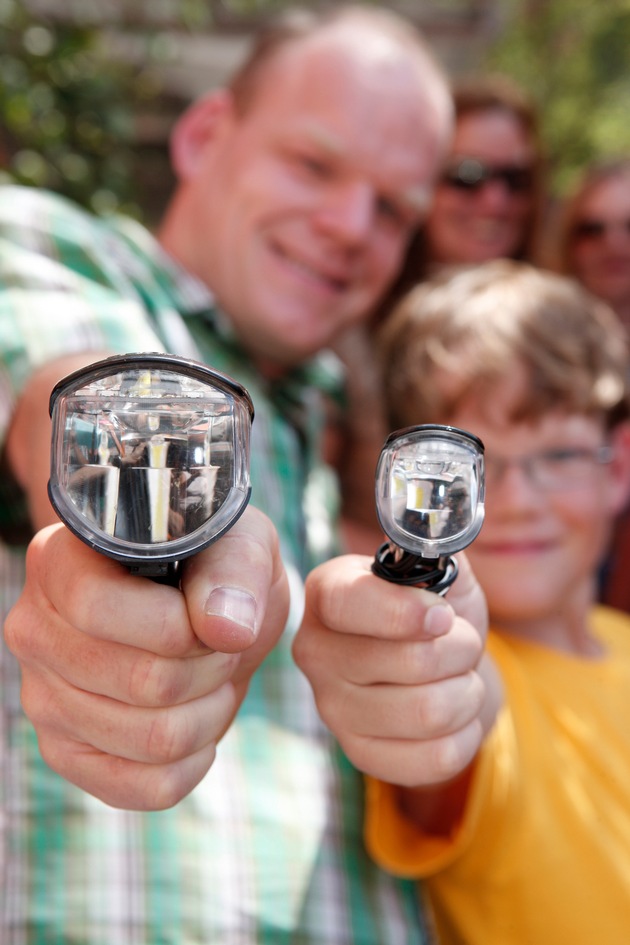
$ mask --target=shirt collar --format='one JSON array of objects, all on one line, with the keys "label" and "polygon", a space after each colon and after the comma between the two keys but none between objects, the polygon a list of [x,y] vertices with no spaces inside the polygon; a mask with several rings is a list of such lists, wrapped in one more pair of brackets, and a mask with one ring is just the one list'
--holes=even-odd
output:
[{"label": "shirt collar", "polygon": [[[162,246],[157,238],[141,224],[129,217],[121,217],[116,220],[117,228],[141,255],[144,261],[184,319],[202,319],[216,331],[225,345],[230,348],[235,358],[246,364],[250,360],[234,331],[230,319],[218,308],[213,294],[205,283],[189,272]],[[335,396],[342,384],[338,361],[332,352],[323,352],[303,364],[296,366],[281,377],[269,383],[269,390],[287,393],[294,397],[307,389],[317,389]]]},{"label": "shirt collar", "polygon": [[116,217],[116,230],[133,246],[136,253],[141,257],[142,263],[150,269],[154,279],[173,302],[175,308],[185,317],[195,314],[202,310],[212,310],[215,305],[213,294],[203,282],[187,270],[164,248],[156,237],[144,226],[130,217]]}]

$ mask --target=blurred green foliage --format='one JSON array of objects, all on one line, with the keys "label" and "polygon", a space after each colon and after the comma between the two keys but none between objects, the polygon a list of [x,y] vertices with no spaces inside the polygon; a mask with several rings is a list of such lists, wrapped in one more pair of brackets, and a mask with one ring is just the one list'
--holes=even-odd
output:
[{"label": "blurred green foliage", "polygon": [[483,66],[512,75],[530,94],[539,107],[542,120],[542,134],[550,160],[552,188],[562,196],[582,168],[595,159],[630,154],[630,0],[505,0],[499,7],[507,22],[501,36],[489,51]]},{"label": "blurred green foliage", "polygon": [[115,60],[104,49],[99,28],[89,23],[53,21],[34,16],[20,0],[0,0],[0,166],[8,178],[23,183],[54,189],[99,212],[122,209],[138,216],[142,214],[133,196],[134,158],[134,117],[136,110],[158,92],[155,83],[143,70]]},{"label": "blurred green foliage", "polygon": [[[230,30],[253,29],[294,0],[113,0],[59,0],[58,4],[24,0],[0,0],[0,182],[4,179],[55,190],[96,212],[126,211],[150,224],[157,219],[171,183],[166,143],[155,123],[173,116],[174,106],[186,104],[161,87],[160,68],[174,56],[171,33],[202,33],[221,26]],[[132,41],[133,55],[117,56],[115,35]],[[143,117],[153,129],[151,141],[138,134]],[[314,5],[328,0],[304,0]]]},{"label": "blurred green foliage", "polygon": [[[20,182],[54,189],[97,211],[123,210],[144,217],[146,198],[138,198],[139,185],[154,186],[138,144],[137,124],[140,113],[158,113],[165,98],[155,66],[169,58],[168,30],[172,27],[192,33],[219,28],[254,27],[293,0],[117,0],[128,18],[117,25],[140,45],[134,66],[128,58],[115,56],[107,42],[105,0],[66,0],[63,19],[35,15],[27,0],[0,0],[0,172]],[[581,168],[595,158],[630,152],[630,0],[496,0],[496,19],[502,29],[478,68],[508,73],[525,87],[541,110],[543,138],[550,158],[552,188],[561,195]],[[306,5],[316,5],[325,0],[301,0]],[[454,6],[466,7],[466,0],[459,0]]]},{"label": "blurred green foliage", "polygon": [[[166,142],[154,140],[148,153],[137,133],[139,116],[173,112],[173,99],[161,85],[159,66],[173,54],[168,31],[203,32],[220,22],[251,24],[289,4],[291,0],[156,0],[121,0],[117,19],[110,5],[94,0],[67,0],[64,6],[28,4],[28,0],[0,0],[0,183],[3,179],[54,190],[99,213],[123,211],[149,222],[164,199],[169,177]],[[118,57],[111,39],[114,31],[133,40],[136,55]],[[147,194],[157,176],[155,193]]]}]

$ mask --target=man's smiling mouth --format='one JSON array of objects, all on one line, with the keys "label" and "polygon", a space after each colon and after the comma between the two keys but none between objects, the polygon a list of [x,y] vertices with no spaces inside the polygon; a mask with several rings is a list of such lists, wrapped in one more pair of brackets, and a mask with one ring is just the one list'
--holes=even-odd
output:
[{"label": "man's smiling mouth", "polygon": [[347,289],[349,282],[348,277],[326,269],[326,267],[318,264],[313,264],[288,252],[281,245],[273,244],[272,248],[278,258],[301,278],[330,292],[339,293]]}]

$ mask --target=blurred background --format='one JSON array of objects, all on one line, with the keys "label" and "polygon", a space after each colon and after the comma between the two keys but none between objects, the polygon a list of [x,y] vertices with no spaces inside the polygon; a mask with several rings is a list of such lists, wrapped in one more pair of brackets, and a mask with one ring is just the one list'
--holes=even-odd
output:
[{"label": "blurred background", "polygon": [[[191,99],[221,82],[238,61],[255,31],[288,3],[283,0],[0,0],[0,178],[50,188],[65,194],[97,212],[126,211],[150,225],[158,219],[172,187],[167,148],[167,135],[175,117]],[[550,164],[552,193],[561,197],[579,170],[594,158],[630,152],[630,0],[390,0],[380,5],[401,11],[418,24],[450,74],[459,77],[492,71],[507,73],[525,87],[541,111],[543,136]],[[310,0],[302,6],[318,6],[318,0]]]}]

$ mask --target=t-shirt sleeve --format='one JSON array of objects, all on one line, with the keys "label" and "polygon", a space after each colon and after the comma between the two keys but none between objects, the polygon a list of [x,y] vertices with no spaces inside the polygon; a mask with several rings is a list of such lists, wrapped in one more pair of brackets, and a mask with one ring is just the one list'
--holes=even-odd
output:
[{"label": "t-shirt sleeve", "polygon": [[[422,878],[438,873],[458,860],[475,846],[477,850],[483,845],[484,855],[492,855],[492,847],[501,830],[503,820],[518,801],[520,790],[520,751],[511,709],[504,705],[476,758],[462,817],[449,835],[434,835],[426,832],[405,814],[400,803],[402,788],[366,777],[366,800],[364,830],[365,842],[371,856],[386,870],[400,876]],[[490,642],[489,647],[502,673],[512,671],[498,640]]]}]

